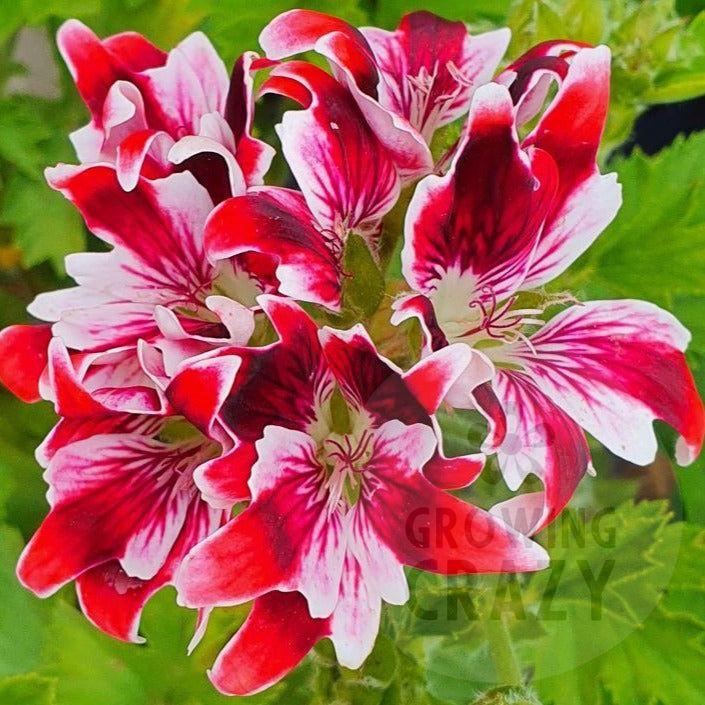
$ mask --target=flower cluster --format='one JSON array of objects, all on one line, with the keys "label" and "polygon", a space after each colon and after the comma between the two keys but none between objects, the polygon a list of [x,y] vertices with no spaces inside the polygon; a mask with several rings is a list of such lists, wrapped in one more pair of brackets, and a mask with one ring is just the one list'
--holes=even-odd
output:
[{"label": "flower cluster", "polygon": [[[28,311],[43,324],[11,326],[0,333],[0,380],[25,402],[52,401],[60,420],[36,452],[48,485],[49,512],[20,558],[17,573],[22,584],[42,597],[75,580],[81,610],[96,627],[121,640],[139,642],[139,613],[157,589],[174,584],[180,605],[199,609],[195,644],[212,608],[254,601],[249,616],[218,657],[209,676],[223,694],[249,694],[269,687],[296,666],[320,639],[329,638],[342,665],[357,669],[370,653],[379,627],[382,602],[400,605],[410,598],[403,566],[446,574],[534,571],[547,566],[547,554],[531,537],[559,514],[592,464],[585,430],[615,454],[643,466],[656,456],[655,419],[677,430],[676,459],[686,465],[699,454],[705,431],[704,409],[683,355],[690,335],[670,314],[648,303],[628,300],[581,303],[543,288],[581,255],[613,219],[622,200],[615,174],[600,174],[596,159],[609,99],[610,51],[562,40],[538,45],[496,75],[510,37],[507,29],[471,36],[465,26],[422,11],[405,16],[396,31],[351,27],[341,19],[298,9],[275,17],[259,37],[266,56],[245,52],[230,75],[203,33],[191,35],[167,54],[130,31],[101,40],[79,21],[69,21],[59,29],[58,45],[92,117],[71,136],[80,164],[48,168],[46,180],[80,211],[89,230],[108,247],[67,257],[66,270],[77,286],[37,296]],[[404,370],[380,354],[362,322],[342,331],[335,323],[346,315],[345,285],[359,273],[345,267],[348,241],[361,238],[381,268],[381,240],[397,236],[385,215],[407,203],[400,253],[405,289],[393,302],[387,335],[397,337],[415,363]],[[447,458],[436,413],[442,407],[478,411],[486,421],[487,436],[476,454]],[[533,473],[544,487],[483,510],[451,493],[474,482],[492,453],[512,493]],[[297,189],[264,184],[275,150],[253,134],[256,104],[267,94],[282,112],[276,135]],[[437,155],[430,145],[439,129],[458,136],[446,154]],[[326,58],[330,71],[295,56],[308,51]],[[419,326],[423,343],[414,347],[408,327]]]}]

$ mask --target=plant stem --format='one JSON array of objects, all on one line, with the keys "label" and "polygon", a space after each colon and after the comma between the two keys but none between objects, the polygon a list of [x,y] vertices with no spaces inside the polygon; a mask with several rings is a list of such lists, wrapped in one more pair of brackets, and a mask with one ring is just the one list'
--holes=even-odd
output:
[{"label": "plant stem", "polygon": [[503,613],[496,618],[490,617],[485,621],[486,633],[488,639],[490,652],[501,685],[522,685],[523,681],[517,658],[513,646],[506,620],[506,614]]}]

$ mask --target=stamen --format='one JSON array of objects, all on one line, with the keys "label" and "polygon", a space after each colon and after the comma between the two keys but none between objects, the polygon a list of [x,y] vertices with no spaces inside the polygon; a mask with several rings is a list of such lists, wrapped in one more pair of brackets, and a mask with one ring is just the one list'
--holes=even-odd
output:
[{"label": "stamen", "polygon": [[[544,321],[534,317],[544,312],[537,308],[512,309],[518,299],[517,295],[512,296],[499,305],[496,294],[492,287],[486,286],[480,290],[480,295],[469,303],[469,308],[478,310],[480,317],[479,323],[462,334],[457,338],[469,338],[481,334],[491,339],[509,343],[514,342],[518,339],[529,341],[518,329],[524,326],[544,326]],[[531,344],[527,343],[531,350]]]},{"label": "stamen", "polygon": [[327,509],[329,514],[337,510],[344,510],[354,504],[359,494],[360,486],[364,483],[363,468],[359,465],[364,462],[372,444],[374,436],[370,430],[365,430],[356,442],[350,435],[345,435],[341,440],[329,438],[324,441],[324,446],[333,450],[327,450],[327,460],[334,465],[327,478],[322,484],[319,494],[321,499],[327,491]]}]

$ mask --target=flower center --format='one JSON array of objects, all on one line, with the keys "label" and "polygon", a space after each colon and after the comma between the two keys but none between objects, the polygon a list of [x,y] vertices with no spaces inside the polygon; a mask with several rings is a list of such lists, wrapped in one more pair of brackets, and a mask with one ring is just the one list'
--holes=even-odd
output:
[{"label": "flower center", "polygon": [[431,139],[440,119],[449,106],[456,100],[461,92],[473,83],[453,62],[446,62],[445,69],[456,86],[449,92],[433,96],[433,89],[438,79],[439,71],[438,62],[430,73],[426,67],[422,67],[416,76],[406,75],[410,93],[409,122],[419,131],[427,142]]},{"label": "flower center", "polygon": [[373,442],[373,433],[369,430],[365,430],[358,437],[353,434],[331,434],[322,444],[322,458],[326,474],[325,480],[322,484],[322,491],[327,493],[327,502],[329,514],[336,510],[344,512],[357,503],[364,483],[364,469],[372,454]]},{"label": "flower center", "polygon": [[486,285],[477,293],[471,296],[469,303],[465,306],[447,306],[443,309],[437,309],[447,314],[439,318],[439,324],[449,342],[463,342],[471,346],[487,348],[486,352],[520,340],[531,347],[530,340],[522,330],[523,326],[542,326],[545,322],[536,317],[544,312],[544,308],[515,308],[520,295],[514,295],[503,301],[499,301],[493,289]]}]

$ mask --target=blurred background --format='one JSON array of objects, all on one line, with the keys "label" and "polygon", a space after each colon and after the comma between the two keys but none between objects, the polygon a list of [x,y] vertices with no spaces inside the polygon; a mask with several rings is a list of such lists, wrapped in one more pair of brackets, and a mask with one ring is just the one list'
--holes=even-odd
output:
[{"label": "blurred background", "polygon": [[[62,20],[77,16],[101,36],[133,29],[168,50],[192,30],[204,29],[229,67],[242,50],[257,49],[258,32],[275,14],[299,6],[330,12],[357,24],[395,28],[403,13],[422,8],[469,24],[473,32],[509,25],[513,34],[507,62],[537,42],[560,37],[610,45],[613,53],[613,79],[610,115],[601,156],[602,170],[616,170],[624,187],[624,207],[593,248],[551,287],[584,298],[645,298],[673,311],[694,334],[688,355],[702,391],[705,387],[705,138],[705,11],[705,0],[425,0],[0,0],[0,326],[26,321],[25,305],[39,292],[68,285],[62,262],[66,253],[98,247],[71,206],[44,184],[43,169],[60,161],[76,162],[67,134],[87,122],[87,113],[55,48],[53,37]],[[376,649],[361,672],[337,668],[326,645],[320,645],[303,667],[275,689],[246,700],[254,703],[387,705],[456,703],[574,705],[701,705],[705,700],[705,460],[687,469],[673,468],[673,436],[659,428],[662,451],[650,468],[631,467],[593,446],[597,478],[585,478],[568,514],[540,538],[552,554],[554,568],[539,575],[519,578],[449,580],[410,574],[414,597],[409,607],[387,609]],[[147,646],[120,645],[98,633],[79,614],[71,588],[44,602],[20,589],[13,574],[17,555],[46,512],[45,487],[32,453],[55,419],[48,403],[26,407],[2,391],[0,403],[0,705],[194,705],[226,701],[211,689],[205,674],[219,648],[244,618],[246,608],[217,612],[203,644],[190,659],[184,656],[195,616],[175,607],[171,588],[163,591],[146,609],[142,631],[148,638]],[[521,668],[521,682],[505,683],[487,641],[498,632]],[[468,419],[455,413],[441,418],[452,451],[466,451],[475,441]],[[471,496],[480,503],[500,487],[495,469],[489,468]],[[262,112],[260,133],[270,138],[278,107],[269,101]],[[286,179],[278,162],[271,178]]]}]

